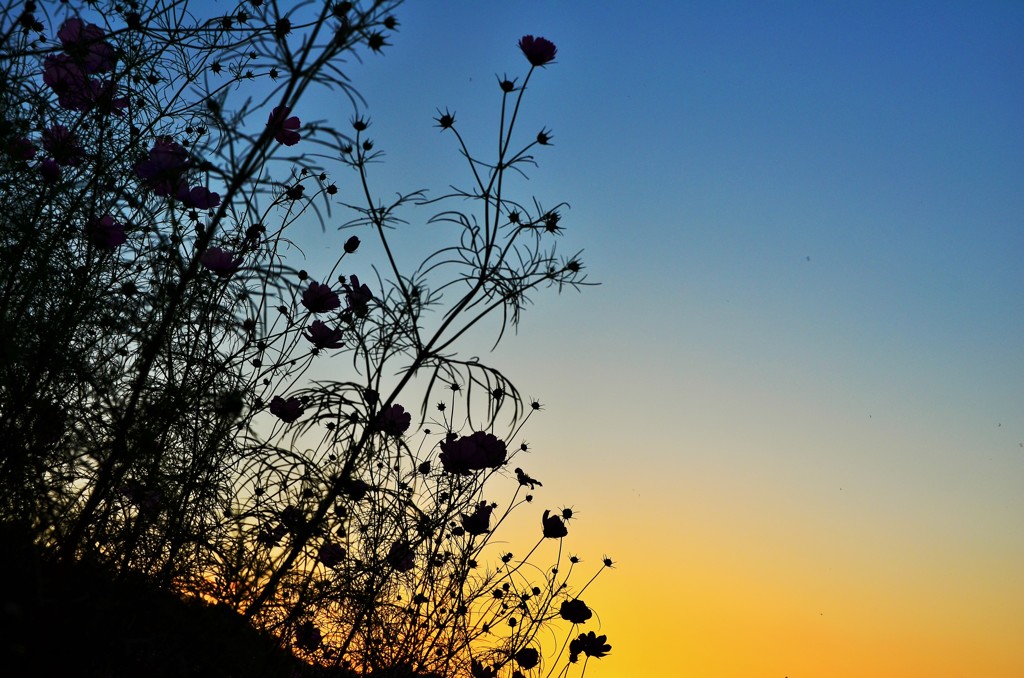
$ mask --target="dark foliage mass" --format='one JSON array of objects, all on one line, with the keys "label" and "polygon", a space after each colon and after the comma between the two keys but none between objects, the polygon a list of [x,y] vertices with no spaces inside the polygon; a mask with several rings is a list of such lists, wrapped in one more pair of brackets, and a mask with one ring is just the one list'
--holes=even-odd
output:
[{"label": "dark foliage mass", "polygon": [[[15,2],[0,9],[0,515],[3,654],[28,675],[179,676],[486,676],[569,675],[610,649],[582,595],[611,560],[606,557],[589,578],[577,571],[582,560],[564,551],[574,511],[536,508],[536,543],[515,555],[493,538],[513,512],[531,511],[543,484],[522,468],[530,461],[522,427],[543,409],[495,367],[457,352],[469,330],[491,329],[499,342],[538,291],[587,285],[579,253],[564,257],[555,244],[565,231],[565,206],[518,200],[511,190],[553,136],[545,128],[520,145],[514,132],[530,79],[557,56],[553,41],[528,35],[519,40],[523,79],[501,77],[497,156],[481,160],[467,147],[452,111],[434,119],[467,161],[466,187],[433,197],[420,190],[382,201],[369,171],[382,155],[350,78],[349,63],[385,50],[396,36],[398,1],[205,4],[94,0],[82,4]],[[335,264],[307,273],[290,234],[297,221],[325,223],[337,211],[346,215]],[[331,87],[352,106],[350,125],[339,131],[302,106],[305,93]],[[417,259],[401,235],[410,220],[436,231],[440,248]],[[340,379],[323,379],[326,360]]]}]

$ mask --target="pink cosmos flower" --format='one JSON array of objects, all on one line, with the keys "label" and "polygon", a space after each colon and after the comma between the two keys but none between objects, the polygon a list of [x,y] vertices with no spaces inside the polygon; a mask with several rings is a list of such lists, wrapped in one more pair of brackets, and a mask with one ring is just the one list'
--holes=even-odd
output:
[{"label": "pink cosmos flower", "polygon": [[236,257],[231,253],[225,251],[217,247],[211,247],[204,251],[200,256],[200,263],[207,269],[221,277],[228,277],[237,271],[241,265],[243,261],[242,257]]},{"label": "pink cosmos flower", "polygon": [[302,296],[302,304],[310,311],[314,313],[321,313],[333,310],[340,307],[340,300],[337,294],[332,291],[329,286],[315,282],[311,282],[309,286]]},{"label": "pink cosmos flower", "polygon": [[98,219],[93,219],[87,222],[85,229],[86,236],[97,248],[113,251],[127,240],[124,225],[117,223],[109,213]]},{"label": "pink cosmos flower", "polygon": [[39,169],[42,179],[47,183],[55,183],[60,179],[62,172],[60,165],[52,158],[46,158],[40,164]]},{"label": "pink cosmos flower", "polygon": [[357,276],[353,274],[350,278],[350,282],[345,284],[346,294],[346,300],[348,307],[348,311],[361,318],[366,316],[369,311],[369,303],[373,298],[373,294],[367,285],[361,284]]},{"label": "pink cosmos flower", "polygon": [[557,48],[553,43],[542,37],[535,38],[531,35],[525,35],[520,40],[518,45],[532,66],[543,66],[553,61],[557,53]]},{"label": "pink cosmos flower", "polygon": [[59,164],[63,166],[79,166],[83,159],[83,150],[74,134],[62,125],[55,125],[42,132],[42,144],[44,148],[53,158]]},{"label": "pink cosmos flower", "polygon": [[312,324],[307,328],[308,331],[302,335],[319,349],[335,349],[343,347],[343,330],[331,327],[319,320],[314,320]]},{"label": "pink cosmos flower", "polygon": [[218,193],[212,192],[204,187],[198,186],[190,189],[182,183],[175,196],[179,200],[188,208],[203,209],[210,209],[220,205],[220,197]]},{"label": "pink cosmos flower", "polygon": [[112,70],[116,62],[116,53],[113,47],[104,40],[105,35],[102,29],[93,24],[84,22],[78,18],[70,18],[63,23],[57,34],[66,52],[83,66],[84,71],[90,74]]},{"label": "pink cosmos flower", "polygon": [[95,97],[97,85],[94,81],[90,80],[82,69],[69,55],[47,56],[44,62],[43,81],[48,86],[58,95],[58,102],[61,107],[70,110],[85,111],[90,108]]},{"label": "pink cosmos flower", "polygon": [[288,146],[292,146],[298,143],[302,139],[297,131],[301,127],[301,122],[299,118],[294,116],[288,118],[291,108],[283,106],[277,106],[270,114],[267,124],[274,132],[276,141]]},{"label": "pink cosmos flower", "polygon": [[270,412],[286,423],[291,423],[297,420],[302,414],[304,410],[298,398],[291,397],[286,400],[279,396],[274,396],[269,407]]},{"label": "pink cosmos flower", "polygon": [[184,183],[183,175],[188,168],[189,162],[188,152],[181,146],[174,142],[168,137],[161,137],[156,139],[147,159],[135,165],[135,174],[139,178],[160,197],[167,197],[182,190]]}]

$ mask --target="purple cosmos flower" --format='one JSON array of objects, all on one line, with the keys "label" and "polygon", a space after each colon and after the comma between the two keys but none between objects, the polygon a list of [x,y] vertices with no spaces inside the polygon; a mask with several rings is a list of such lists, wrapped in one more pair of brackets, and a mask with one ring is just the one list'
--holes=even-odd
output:
[{"label": "purple cosmos flower", "polygon": [[303,335],[306,339],[315,345],[317,349],[335,349],[343,347],[343,331],[340,329],[333,329],[320,320],[314,320],[312,324],[307,328],[308,332]]},{"label": "purple cosmos flower", "polygon": [[518,45],[532,66],[543,66],[553,61],[557,53],[557,48],[553,43],[542,37],[535,38],[531,35],[525,35],[520,40]]},{"label": "purple cosmos flower", "polygon": [[44,62],[43,81],[48,86],[58,95],[58,104],[67,110],[84,111],[90,108],[95,97],[97,84],[88,78],[86,74],[78,64],[70,57],[64,54],[47,57]]},{"label": "purple cosmos flower", "polygon": [[189,165],[188,152],[181,146],[175,143],[168,137],[161,137],[156,140],[149,152],[148,159],[135,165],[135,174],[140,179],[159,196],[164,197],[177,193],[182,190],[184,183],[183,176]]},{"label": "purple cosmos flower", "polygon": [[411,426],[411,414],[405,411],[403,407],[397,404],[393,404],[378,414],[375,422],[377,430],[389,435],[397,437],[402,435]]},{"label": "purple cosmos flower", "polygon": [[287,117],[291,110],[289,107],[279,106],[272,111],[268,120],[267,124],[274,132],[276,141],[288,146],[292,146],[298,143],[301,138],[297,131],[301,125],[300,119],[294,116]]},{"label": "purple cosmos flower", "polygon": [[220,205],[220,197],[218,193],[212,192],[204,187],[199,186],[189,189],[186,185],[182,184],[175,196],[179,200],[188,208],[203,209],[210,209]]},{"label": "purple cosmos flower", "polygon": [[270,412],[286,423],[291,423],[297,420],[303,413],[304,409],[298,398],[291,397],[286,400],[278,396],[274,396],[269,407]]},{"label": "purple cosmos flower", "polygon": [[345,283],[346,294],[346,300],[348,307],[348,311],[361,318],[366,316],[369,311],[369,302],[373,300],[373,295],[368,286],[360,283],[359,279],[355,274],[350,277],[350,283]]},{"label": "purple cosmos flower", "polygon": [[335,543],[330,542],[326,542],[318,548],[318,560],[326,566],[332,568],[342,562],[346,554],[345,549],[341,546]]},{"label": "purple cosmos flower", "polygon": [[41,163],[39,167],[40,173],[45,183],[55,183],[60,179],[62,172],[60,165],[52,158],[46,158]]},{"label": "purple cosmos flower", "polygon": [[[231,253],[225,251],[217,247],[210,247],[200,255],[200,263],[207,269],[221,277],[228,277],[237,271],[243,262],[243,257],[236,257]],[[270,410],[273,412],[273,403]]]},{"label": "purple cosmos flower", "polygon": [[545,510],[542,520],[543,530],[543,535],[545,538],[558,539],[567,536],[568,531],[561,517],[557,515],[550,515],[550,510]]},{"label": "purple cosmos flower", "polygon": [[310,312],[317,313],[327,312],[336,309],[340,307],[340,300],[337,294],[332,291],[329,286],[315,282],[311,282],[309,286],[302,296],[302,303]]},{"label": "purple cosmos flower", "polygon": [[461,514],[461,525],[466,532],[471,535],[481,535],[487,533],[489,530],[491,514],[493,510],[493,506],[482,500],[475,508],[474,513],[470,514]]},{"label": "purple cosmos flower", "polygon": [[58,32],[58,36],[66,52],[82,65],[85,71],[90,74],[108,71],[114,68],[116,60],[116,52],[110,44],[104,41],[105,34],[102,29],[93,24],[88,24],[77,18],[70,18],[64,22]]},{"label": "purple cosmos flower", "polygon": [[44,148],[53,158],[59,164],[63,166],[79,166],[83,159],[83,150],[74,134],[62,125],[55,125],[42,132],[42,144]]},{"label": "purple cosmos flower", "polygon": [[98,248],[112,251],[126,241],[125,227],[114,220],[112,216],[108,214],[98,219],[93,219],[87,222],[85,229],[86,236]]},{"label": "purple cosmos flower", "polygon": [[505,462],[507,449],[505,443],[492,434],[480,431],[467,436],[456,438],[452,433],[440,445],[442,451],[439,457],[446,472],[462,475],[468,475],[472,472],[489,468],[496,468]]},{"label": "purple cosmos flower", "polygon": [[360,240],[357,236],[352,236],[346,240],[343,247],[345,252],[350,254],[355,252],[358,248],[360,244]]}]

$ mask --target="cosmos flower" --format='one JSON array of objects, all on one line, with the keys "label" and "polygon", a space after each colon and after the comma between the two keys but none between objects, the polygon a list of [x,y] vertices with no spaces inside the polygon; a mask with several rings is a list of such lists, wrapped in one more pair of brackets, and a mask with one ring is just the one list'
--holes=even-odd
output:
[{"label": "cosmos flower", "polygon": [[535,37],[531,35],[525,35],[520,40],[518,45],[532,66],[543,66],[553,61],[557,53],[557,48],[553,43],[542,37]]},{"label": "cosmos flower", "polygon": [[332,328],[320,320],[314,320],[303,336],[309,341],[318,349],[335,349],[340,348],[344,345],[342,339],[343,333],[342,329]]},{"label": "cosmos flower", "polygon": [[291,108],[284,106],[279,106],[274,108],[269,117],[267,124],[274,132],[277,141],[287,146],[292,146],[298,143],[302,139],[297,131],[301,127],[301,122],[299,118],[294,116],[288,118]]},{"label": "cosmos flower", "polygon": [[476,507],[472,514],[461,514],[461,524],[463,528],[468,534],[476,536],[484,534],[489,531],[491,514],[493,510],[493,506],[482,500]]},{"label": "cosmos flower", "polygon": [[337,294],[332,291],[329,286],[318,283],[314,281],[309,286],[302,296],[302,303],[310,312],[317,313],[321,313],[336,309],[340,307],[340,300]]},{"label": "cosmos flower", "polygon": [[112,251],[122,244],[127,240],[124,226],[116,222],[111,215],[105,215],[98,219],[92,219],[86,223],[85,231],[87,238],[98,248]]},{"label": "cosmos flower", "polygon": [[587,605],[582,600],[576,599],[563,601],[560,607],[560,614],[561,618],[574,624],[580,624],[584,623],[592,617],[593,613]]},{"label": "cosmos flower", "polygon": [[411,414],[405,411],[401,405],[393,404],[377,414],[376,425],[376,429],[388,435],[397,437],[401,436],[411,426]]},{"label": "cosmos flower", "polygon": [[[200,263],[207,269],[221,277],[228,277],[238,270],[243,261],[242,257],[236,257],[231,253],[225,251],[217,247],[211,247],[204,251],[200,256]],[[270,410],[273,412],[273,403]]]},{"label": "cosmos flower", "polygon": [[543,536],[546,538],[558,539],[567,536],[568,532],[563,520],[559,515],[550,515],[550,510],[545,510],[542,520],[543,530]]},{"label": "cosmos flower", "polygon": [[611,649],[611,645],[606,642],[608,636],[604,635],[597,636],[592,630],[586,634],[582,634],[576,639],[571,642],[569,647],[570,653],[570,662],[576,662],[581,653],[594,658],[601,658],[607,655]]},{"label": "cosmos flower", "polygon": [[269,407],[270,412],[286,423],[291,423],[297,420],[302,414],[304,410],[298,398],[291,397],[286,400],[279,396],[274,396]]},{"label": "cosmos flower", "polygon": [[468,475],[472,472],[490,468],[497,468],[505,462],[507,451],[505,443],[492,434],[481,432],[474,433],[469,436],[459,437],[450,436],[440,443],[441,451],[439,457],[446,472],[462,475]]}]

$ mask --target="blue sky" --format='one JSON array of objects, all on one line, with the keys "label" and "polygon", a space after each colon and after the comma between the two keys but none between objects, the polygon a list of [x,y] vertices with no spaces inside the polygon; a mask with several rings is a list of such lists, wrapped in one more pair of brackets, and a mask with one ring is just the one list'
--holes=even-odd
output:
[{"label": "blue sky", "polygon": [[[539,167],[517,189],[546,203],[569,202],[565,250],[584,248],[587,270],[600,287],[538,298],[519,331],[492,357],[548,408],[527,434],[537,446],[530,466],[556,501],[577,506],[582,554],[615,553],[621,564],[607,582],[606,630],[619,645],[593,676],[629,676],[642,665],[654,675],[865,675],[1021,675],[1024,657],[1009,639],[1024,633],[1024,527],[1024,354],[1024,124],[1024,5],[1015,2],[823,3],[799,2],[466,2],[411,2],[400,9],[395,45],[351,68],[353,83],[368,100],[373,135],[387,162],[374,170],[380,193],[469,183],[452,139],[431,125],[438,108],[450,107],[471,145],[492,146],[500,98],[495,75],[526,73],[515,43],[522,34],[544,35],[559,46],[558,60],[532,78],[520,129],[527,141],[543,126],[553,129],[555,146],[538,153]],[[435,243],[423,214],[409,213],[409,248]],[[677,633],[686,638],[670,657],[661,638]],[[946,647],[941,661],[927,648]]]}]

